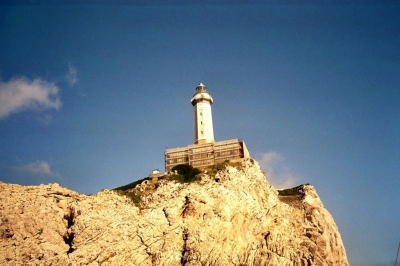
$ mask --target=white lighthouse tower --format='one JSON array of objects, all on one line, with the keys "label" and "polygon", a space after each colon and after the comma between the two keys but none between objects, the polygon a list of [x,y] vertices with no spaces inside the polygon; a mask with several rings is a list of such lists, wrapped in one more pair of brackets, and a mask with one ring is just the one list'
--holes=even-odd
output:
[{"label": "white lighthouse tower", "polygon": [[242,139],[234,139],[215,142],[214,138],[211,105],[213,104],[213,99],[207,91],[206,85],[205,87],[201,82],[196,88],[196,92],[191,99],[191,102],[194,107],[194,145],[170,149],[166,149],[164,154],[165,158],[165,171],[170,172],[176,166],[182,164],[188,164],[196,168],[203,169],[221,162],[229,161],[232,162],[241,162],[243,158],[250,158],[250,155],[244,142]]},{"label": "white lighthouse tower", "polygon": [[207,91],[206,87],[201,82],[196,88],[196,93],[192,96],[191,102],[194,107],[194,118],[195,142],[193,143],[198,144],[213,143],[214,141],[213,125],[212,120],[211,104],[213,104],[213,100],[211,96]]}]

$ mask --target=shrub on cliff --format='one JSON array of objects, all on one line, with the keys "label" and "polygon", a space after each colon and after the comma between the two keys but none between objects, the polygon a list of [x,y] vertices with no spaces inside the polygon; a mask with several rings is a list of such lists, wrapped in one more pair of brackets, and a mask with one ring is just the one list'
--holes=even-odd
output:
[{"label": "shrub on cliff", "polygon": [[[218,164],[208,166],[206,169],[208,175],[212,177],[215,177],[216,173],[220,170],[222,170],[229,166],[237,168],[239,171],[242,167],[242,163],[240,162],[232,162],[228,160],[225,160],[225,161],[217,163]],[[254,163],[254,161],[251,162]]]},{"label": "shrub on cliff", "polygon": [[182,176],[182,178],[175,175],[171,176],[171,180],[177,180],[178,182],[185,183],[191,182],[197,180],[196,175],[200,174],[201,172],[198,168],[194,168],[190,165],[186,164],[180,164],[175,166],[171,169],[174,173],[175,170],[178,174],[178,175]]},{"label": "shrub on cliff", "polygon": [[141,179],[133,182],[126,185],[115,188],[112,190],[118,190],[125,191],[136,187],[136,185],[138,185],[142,183],[143,181],[147,180],[151,180],[150,176],[145,178]]},{"label": "shrub on cliff", "polygon": [[281,196],[302,196],[304,195],[304,191],[303,190],[304,186],[309,185],[309,183],[306,184],[297,186],[292,188],[286,189],[278,190],[278,194]]},{"label": "shrub on cliff", "polygon": [[127,194],[127,195],[137,207],[140,202],[140,200],[141,196],[136,194],[134,193],[136,192],[131,192]]}]

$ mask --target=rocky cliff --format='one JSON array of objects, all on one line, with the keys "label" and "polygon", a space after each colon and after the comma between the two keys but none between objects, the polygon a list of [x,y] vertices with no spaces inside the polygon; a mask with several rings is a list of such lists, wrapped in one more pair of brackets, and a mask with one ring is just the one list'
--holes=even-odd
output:
[{"label": "rocky cliff", "polygon": [[345,250],[337,227],[332,217],[324,207],[313,187],[309,185],[304,185],[281,195],[269,185],[257,163],[252,160],[246,160],[241,167],[226,167],[213,176],[204,175],[200,182],[185,184],[158,181],[153,192],[142,197],[139,207],[132,204],[131,200],[110,190],[104,190],[96,195],[86,196],[54,184],[35,186],[24,186],[0,183],[0,265],[283,265],[337,265],[348,266]]}]

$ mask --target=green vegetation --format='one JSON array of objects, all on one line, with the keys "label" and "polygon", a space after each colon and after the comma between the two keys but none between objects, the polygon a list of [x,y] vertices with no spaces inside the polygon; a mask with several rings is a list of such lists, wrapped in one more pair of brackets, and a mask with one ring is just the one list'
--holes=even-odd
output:
[{"label": "green vegetation", "polygon": [[[140,203],[141,197],[147,193],[151,193],[157,186],[157,184],[154,184],[151,177],[145,177],[145,178],[135,181],[123,186],[118,187],[113,189],[115,191],[120,195],[126,196],[131,199],[133,203],[138,207]],[[177,172],[177,174],[167,175],[162,176],[157,178],[159,180],[163,179],[167,179],[171,181],[176,181],[180,183],[188,183],[200,180],[201,178],[197,175],[201,173],[200,170],[189,165],[182,164],[174,167],[172,170]],[[139,191],[134,188],[138,185],[142,184],[146,179],[149,185],[144,187],[144,191]]]},{"label": "green vegetation", "polygon": [[225,162],[221,162],[214,165],[210,166],[206,168],[207,174],[212,177],[216,177],[215,176],[218,171],[225,169],[228,166],[234,167],[238,169],[239,171],[242,167],[242,163],[240,162],[231,162],[228,160],[223,161]]},{"label": "green vegetation", "polygon": [[121,190],[113,189],[115,191],[120,195],[122,196],[126,196],[131,199],[132,202],[137,206],[139,206],[140,200],[141,195],[139,194],[134,193],[136,192],[129,192]]},{"label": "green vegetation", "polygon": [[137,206],[139,206],[141,195],[141,193],[136,194],[134,191],[127,192],[130,190],[134,188],[141,183],[146,180],[150,180],[153,178],[147,177],[142,179],[141,179],[128,184],[123,186],[118,187],[113,189],[114,190],[120,195],[126,196],[131,199],[133,203]]},{"label": "green vegetation", "polygon": [[[299,185],[299,186],[292,188],[288,189],[278,190],[278,195],[283,196],[296,196],[300,195],[300,196],[304,195],[303,188],[304,185],[303,185]],[[309,185],[310,184],[305,184],[305,185]]]},{"label": "green vegetation", "polygon": [[112,190],[118,190],[125,191],[136,187],[136,185],[140,184],[144,181],[146,180],[150,180],[153,178],[147,177],[142,179],[141,179],[133,182],[126,185],[115,188]]},{"label": "green vegetation", "polygon": [[200,179],[197,175],[201,173],[201,172],[198,168],[194,168],[190,165],[186,164],[180,164],[175,166],[171,169],[174,173],[176,171],[178,174],[171,175],[169,178],[171,180],[175,180],[181,183],[189,183],[194,181],[201,180]]},{"label": "green vegetation", "polygon": [[[135,181],[123,186],[118,187],[113,189],[120,195],[124,195],[131,199],[133,203],[138,207],[142,196],[153,191],[157,188],[158,184],[152,182],[152,177],[146,177],[139,180]],[[189,183],[198,181],[202,180],[199,174],[202,172],[197,168],[195,168],[190,165],[186,164],[180,164],[175,166],[171,169],[172,173],[176,171],[176,174],[167,175],[161,176],[157,178],[158,180],[165,179],[171,181],[175,181],[181,183]],[[216,173],[221,170],[225,169],[227,166],[236,167],[237,169],[241,169],[243,163],[239,162],[231,162],[227,159],[226,161],[207,167],[207,174],[212,177],[215,177]],[[142,183],[147,180],[149,186],[142,187],[140,192],[134,188],[138,185],[142,184]]]},{"label": "green vegetation", "polygon": [[125,195],[128,196],[137,207],[139,205],[141,196],[136,194],[134,193],[136,192],[130,192]]}]

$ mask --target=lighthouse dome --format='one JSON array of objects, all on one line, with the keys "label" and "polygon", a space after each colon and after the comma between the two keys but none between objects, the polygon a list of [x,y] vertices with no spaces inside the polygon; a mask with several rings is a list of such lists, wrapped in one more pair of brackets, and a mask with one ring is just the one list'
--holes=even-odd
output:
[{"label": "lighthouse dome", "polygon": [[207,91],[206,87],[204,84],[200,83],[196,88],[196,92],[193,96],[191,100],[191,102],[193,106],[202,101],[208,101],[211,105],[213,102],[213,100],[211,96]]}]

